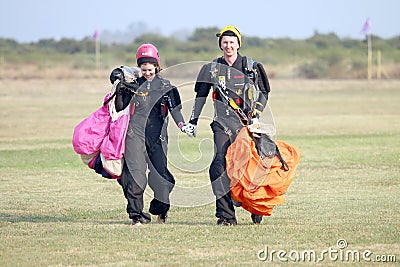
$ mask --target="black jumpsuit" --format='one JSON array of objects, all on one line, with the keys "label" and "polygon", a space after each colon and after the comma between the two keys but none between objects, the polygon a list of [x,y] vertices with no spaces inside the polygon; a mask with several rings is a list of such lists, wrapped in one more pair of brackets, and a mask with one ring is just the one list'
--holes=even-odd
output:
[{"label": "black jumpsuit", "polygon": [[[234,206],[230,194],[230,180],[226,173],[226,161],[225,157],[229,146],[235,139],[238,133],[243,126],[243,123],[233,109],[227,105],[219,90],[213,90],[214,110],[214,118],[211,126],[214,138],[214,157],[209,170],[209,174],[213,192],[216,198],[216,217],[225,219],[232,223],[236,222]],[[199,72],[195,86],[196,98],[191,117],[189,122],[197,125],[197,121],[211,89],[217,83],[223,86],[227,90],[224,90],[227,96],[235,101],[238,106],[243,109],[246,114],[254,112],[249,109],[249,104],[245,96],[245,85],[252,82],[245,73],[244,67],[245,65],[244,60],[245,58],[238,54],[237,60],[229,67],[223,57],[218,59],[217,69],[219,70],[214,79],[211,74],[212,63],[206,64]],[[256,100],[260,105],[259,110],[261,113],[267,102],[270,89],[268,79],[263,67],[260,63],[252,62],[259,75],[258,86],[261,92]]]},{"label": "black jumpsuit", "polygon": [[[169,111],[177,125],[183,125],[184,121],[181,111],[181,100],[177,88],[171,85],[168,80],[161,78],[157,74],[150,83],[143,76],[139,80],[140,87],[135,94],[122,89],[117,90],[115,103],[117,111],[123,110],[130,102],[132,110],[126,138],[123,171],[121,177],[121,184],[123,189],[124,195],[127,200],[127,212],[131,219],[137,219],[144,218],[150,221],[150,215],[142,211],[144,207],[143,198],[144,190],[148,182],[154,193],[154,197],[150,204],[150,212],[154,215],[166,214],[170,207],[169,195],[175,185],[175,181],[173,176],[167,168],[167,146],[168,142],[167,129],[168,120],[167,113]],[[149,168],[148,181],[146,176],[147,166]]]}]

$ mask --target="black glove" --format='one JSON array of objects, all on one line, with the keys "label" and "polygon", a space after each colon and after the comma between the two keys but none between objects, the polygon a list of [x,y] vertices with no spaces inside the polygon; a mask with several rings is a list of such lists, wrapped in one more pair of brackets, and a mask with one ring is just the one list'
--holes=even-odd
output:
[{"label": "black glove", "polygon": [[116,87],[116,94],[118,95],[131,94],[132,96],[133,92],[132,92],[121,82],[119,82]]},{"label": "black glove", "polygon": [[123,81],[120,83],[122,84],[121,87],[126,90],[133,93],[137,92],[137,91],[140,86],[138,82],[137,81],[130,83]]},{"label": "black glove", "polygon": [[124,76],[123,72],[121,68],[116,68],[111,72],[110,77],[110,81],[113,85],[114,83],[118,78],[121,82],[122,81],[124,80]]}]

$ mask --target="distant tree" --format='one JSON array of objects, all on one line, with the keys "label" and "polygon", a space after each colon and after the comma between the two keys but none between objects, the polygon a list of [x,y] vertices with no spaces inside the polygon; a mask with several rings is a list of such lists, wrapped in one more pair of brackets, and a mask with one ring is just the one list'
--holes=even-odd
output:
[{"label": "distant tree", "polygon": [[341,41],[341,42],[344,48],[349,49],[356,48],[360,46],[360,41],[358,40],[347,38],[346,38]]},{"label": "distant tree", "polygon": [[387,40],[388,44],[389,45],[393,47],[398,50],[400,50],[400,34],[399,36],[391,38],[392,39]]},{"label": "distant tree", "polygon": [[75,39],[66,38],[62,38],[57,44],[56,47],[57,51],[62,53],[73,54],[77,53],[82,52],[82,47],[80,42],[75,40]]},{"label": "distant tree", "polygon": [[[275,38],[243,37],[244,46],[240,49],[241,53],[255,58],[273,72],[274,77],[298,77],[315,79],[320,78],[365,78],[367,47],[367,40],[345,38],[341,40],[335,33],[323,34],[315,31],[313,36],[307,39]],[[209,60],[220,55],[218,44],[218,38],[214,35],[220,30],[216,27],[196,28],[188,38],[176,38],[181,36],[163,36],[157,31],[145,31],[133,38],[129,36],[130,41],[125,43],[116,41],[109,43],[104,43],[104,35],[100,34],[101,44],[101,58],[103,67],[112,68],[121,64],[135,65],[135,56],[138,46],[143,43],[154,43],[159,49],[163,68],[188,61]],[[60,64],[81,69],[92,68],[94,63],[95,43],[91,35],[80,40],[64,38],[60,40],[48,39],[42,39],[36,42],[26,43],[19,43],[12,39],[0,38],[0,55],[5,63],[26,64],[26,63],[50,66],[56,66]],[[381,59],[383,67],[391,78],[400,78],[400,36],[385,39],[372,35],[373,59],[375,63],[377,51],[381,51]],[[126,32],[130,31],[138,35],[141,24],[132,24]]]},{"label": "distant tree", "polygon": [[32,44],[38,47],[55,48],[57,45],[59,43],[52,38],[50,39],[41,39],[36,43],[34,43]]},{"label": "distant tree", "polygon": [[311,38],[307,39],[307,42],[312,43],[319,49],[326,49],[329,47],[336,46],[340,46],[340,38],[334,33],[330,33],[326,35],[315,32],[313,36]]},{"label": "distant tree", "polygon": [[246,45],[251,46],[258,47],[262,47],[266,45],[266,40],[258,37],[246,37],[248,38],[243,38],[243,42],[246,42]]},{"label": "distant tree", "polygon": [[0,39],[0,50],[3,54],[4,53],[7,51],[14,49],[19,46],[19,43],[13,39]]}]

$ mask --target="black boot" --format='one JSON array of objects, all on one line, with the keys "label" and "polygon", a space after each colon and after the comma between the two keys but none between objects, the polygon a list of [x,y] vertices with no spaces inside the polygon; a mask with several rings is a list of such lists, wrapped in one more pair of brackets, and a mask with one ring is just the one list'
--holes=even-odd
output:
[{"label": "black boot", "polygon": [[218,219],[217,224],[219,226],[236,226],[237,224],[237,222],[235,218],[233,219],[227,219],[223,217],[222,217]]},{"label": "black boot", "polygon": [[157,220],[158,223],[165,224],[167,221],[168,216],[166,212],[165,214],[162,214],[158,215]]},{"label": "black boot", "polygon": [[263,218],[263,217],[262,215],[252,214],[251,213],[251,218],[253,223],[256,224],[260,224]]}]

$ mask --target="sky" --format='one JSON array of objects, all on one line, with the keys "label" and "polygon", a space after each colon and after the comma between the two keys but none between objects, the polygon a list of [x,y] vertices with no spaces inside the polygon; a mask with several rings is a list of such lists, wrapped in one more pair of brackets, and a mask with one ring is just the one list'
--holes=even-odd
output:
[{"label": "sky", "polygon": [[10,38],[20,42],[35,42],[41,39],[50,39],[73,38],[79,40],[93,35],[95,31],[125,31],[132,23],[144,23],[148,28],[155,29],[161,34],[167,36],[182,30],[192,30],[196,28],[215,27],[221,28],[227,25],[233,25],[239,28],[243,36],[266,38],[281,38],[304,39],[313,36],[315,32],[323,34],[334,33],[343,38],[362,38],[361,30],[365,21],[369,18],[371,25],[371,33],[382,38],[390,38],[400,35],[400,0],[336,0],[332,1],[318,0],[277,0],[227,1],[205,0],[192,1],[176,0],[166,0],[138,1],[130,0],[120,1],[88,0],[13,0],[9,1],[5,0],[0,3],[0,38]]}]

